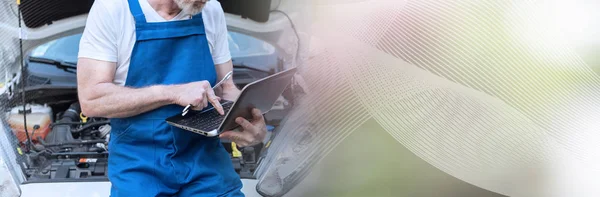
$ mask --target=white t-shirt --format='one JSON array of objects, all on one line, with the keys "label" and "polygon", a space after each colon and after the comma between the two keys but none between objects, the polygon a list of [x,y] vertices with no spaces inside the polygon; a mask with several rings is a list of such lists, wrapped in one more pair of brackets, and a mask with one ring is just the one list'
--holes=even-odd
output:
[{"label": "white t-shirt", "polygon": [[[136,40],[135,25],[134,19],[130,11],[127,0],[96,0],[93,5],[89,13],[85,29],[81,38],[78,57],[82,57],[99,60],[112,62],[116,62],[117,66],[114,79],[114,83],[123,86],[126,80],[130,61],[130,57]],[[223,9],[218,1],[208,1],[203,9],[202,14],[207,38],[214,63],[219,64],[229,61],[231,57],[227,41],[228,37],[226,24]],[[156,12],[146,0],[139,0],[140,5],[148,22],[163,22],[167,21]],[[190,18],[190,15],[182,12],[170,21],[179,20],[186,20]]]}]

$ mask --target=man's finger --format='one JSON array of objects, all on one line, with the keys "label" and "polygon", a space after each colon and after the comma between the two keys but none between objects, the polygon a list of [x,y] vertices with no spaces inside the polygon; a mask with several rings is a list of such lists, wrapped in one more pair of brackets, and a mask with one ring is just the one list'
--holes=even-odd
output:
[{"label": "man's finger", "polygon": [[250,141],[248,134],[242,132],[230,131],[226,131],[219,135],[220,138],[225,139],[232,141],[241,146],[245,146],[244,145],[249,143]]},{"label": "man's finger", "polygon": [[252,111],[253,120],[256,121],[258,121],[263,120],[263,116],[261,111],[259,109],[255,108]]},{"label": "man's finger", "polygon": [[216,96],[213,90],[209,88],[207,91],[207,94],[208,100],[219,113],[219,114],[224,115],[224,111],[223,108],[220,103],[219,99],[220,98]]},{"label": "man's finger", "polygon": [[233,140],[234,136],[238,135],[233,131],[226,131],[222,133],[219,136],[220,138],[229,140],[233,141],[235,140]]},{"label": "man's finger", "polygon": [[207,94],[203,95],[202,99],[202,103],[203,107],[201,108],[206,108],[208,105],[208,100],[206,96],[206,95]]},{"label": "man's finger", "polygon": [[211,99],[210,101],[213,106],[217,111],[220,115],[224,115],[224,110],[222,106],[221,105],[219,100],[215,98]]},{"label": "man's finger", "polygon": [[241,117],[236,118],[236,123],[240,125],[240,126],[244,128],[244,131],[251,130],[253,130],[254,125],[247,120]]},{"label": "man's finger", "polygon": [[202,107],[200,106],[194,105],[196,106],[191,107],[192,110],[196,110],[197,111],[202,110]]},{"label": "man's finger", "polygon": [[192,103],[190,104],[192,105],[191,109],[194,110],[201,110],[203,108],[202,103],[203,102],[199,99],[197,100],[196,100]]}]

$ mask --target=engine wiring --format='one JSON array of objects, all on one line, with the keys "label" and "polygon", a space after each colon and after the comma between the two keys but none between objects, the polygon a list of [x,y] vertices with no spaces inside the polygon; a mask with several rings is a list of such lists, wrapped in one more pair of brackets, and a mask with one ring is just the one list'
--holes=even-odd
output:
[{"label": "engine wiring", "polygon": [[[26,81],[27,83],[26,77],[22,75],[25,73],[25,69],[23,53],[23,39],[21,36],[22,32],[22,27],[21,20],[22,22],[21,10],[21,6],[17,3],[18,9],[18,18],[19,36],[20,61],[21,71],[21,91],[23,107],[23,112],[26,113],[26,97],[25,93]],[[26,136],[28,141],[27,144],[27,148],[26,152],[30,154],[32,147],[32,140],[27,128],[27,120],[26,115],[23,116],[24,122],[24,128]]]},{"label": "engine wiring", "polygon": [[[292,29],[297,39],[297,45],[296,54],[294,58],[294,65],[299,68],[298,64],[298,60],[300,57],[301,43],[301,39],[294,23],[290,16],[285,12],[279,9],[280,4],[276,7],[278,8],[271,11],[272,13],[274,12],[283,14],[286,17],[290,23]],[[295,96],[296,94],[295,93],[291,93],[291,105],[294,105],[295,102],[292,100],[295,100],[297,96]],[[302,89],[301,90],[301,92],[305,92],[304,88],[294,88],[295,86],[293,85],[291,86],[292,90]],[[298,77],[294,77],[292,80],[294,81],[294,85],[300,83],[297,78]],[[281,2],[278,3],[281,4]],[[291,91],[294,92],[296,92],[295,91]],[[288,94],[289,96],[289,91]]]}]

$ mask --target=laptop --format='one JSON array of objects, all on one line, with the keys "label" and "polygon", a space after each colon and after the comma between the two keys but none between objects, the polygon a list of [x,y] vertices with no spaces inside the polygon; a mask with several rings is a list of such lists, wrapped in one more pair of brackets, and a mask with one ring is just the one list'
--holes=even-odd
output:
[{"label": "laptop", "polygon": [[191,110],[183,116],[181,113],[170,117],[166,119],[167,123],[175,127],[179,128],[199,134],[211,137],[217,136],[225,131],[232,130],[240,126],[235,122],[235,118],[242,117],[248,120],[252,119],[251,109],[257,108],[264,114],[268,112],[286,88],[291,82],[292,78],[296,72],[296,68],[292,68],[253,82],[245,86],[241,91],[241,93],[235,102],[233,101],[221,100],[225,115],[221,115],[212,107],[199,111]]}]

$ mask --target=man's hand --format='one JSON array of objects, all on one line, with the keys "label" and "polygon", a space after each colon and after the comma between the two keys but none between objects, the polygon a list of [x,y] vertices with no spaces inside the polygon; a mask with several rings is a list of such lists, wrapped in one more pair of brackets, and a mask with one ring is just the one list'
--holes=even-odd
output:
[{"label": "man's hand", "polygon": [[223,100],[235,101],[239,96],[241,94],[241,90],[237,89],[237,86],[236,88],[235,85],[224,84],[227,86],[222,87],[219,92]]},{"label": "man's hand", "polygon": [[174,103],[182,106],[186,106],[191,104],[195,110],[200,110],[208,106],[209,101],[217,111],[222,115],[224,115],[224,111],[220,103],[220,98],[216,96],[213,90],[208,81],[200,81],[186,84],[179,85],[173,86]]},{"label": "man's hand", "polygon": [[242,129],[238,131],[234,130],[235,131],[227,131],[222,133],[219,137],[225,139],[231,140],[241,147],[252,146],[258,144],[264,140],[267,131],[266,126],[263,115],[262,115],[261,111],[257,109],[252,109],[253,120],[249,121],[241,117],[236,118],[236,122],[240,125]]}]

